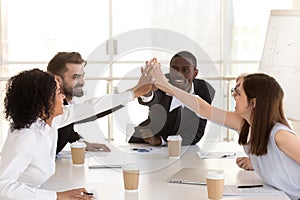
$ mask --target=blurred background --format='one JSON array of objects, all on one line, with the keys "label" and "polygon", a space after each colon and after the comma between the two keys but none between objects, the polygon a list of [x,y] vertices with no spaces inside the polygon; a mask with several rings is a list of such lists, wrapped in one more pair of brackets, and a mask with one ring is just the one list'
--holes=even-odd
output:
[{"label": "blurred background", "polygon": [[[300,0],[169,0],[47,0],[0,0],[0,87],[1,91],[0,150],[5,140],[8,128],[8,122],[4,119],[3,110],[3,101],[6,82],[8,78],[25,69],[39,68],[45,70],[49,60],[59,51],[77,51],[88,61],[86,79],[86,98],[124,91],[135,84],[139,76],[140,70],[146,60],[156,56],[165,68],[169,65],[169,61],[176,51],[189,50],[193,52],[198,60],[199,78],[203,78],[212,84],[217,92],[213,105],[230,110],[234,110],[234,103],[229,90],[234,86],[236,77],[242,73],[257,72],[262,54],[270,13],[274,9],[295,9],[300,8]],[[126,125],[137,124],[146,119],[148,111],[146,107],[139,105],[136,100],[131,102],[121,111],[109,116],[97,120],[93,125],[87,124],[77,127],[79,133],[89,140],[106,140],[121,143],[126,142]],[[222,142],[229,142],[237,140],[237,133],[230,131],[225,128],[214,129],[210,123],[206,129],[215,140]],[[159,45],[152,45],[156,48],[151,48],[153,38],[158,40]],[[190,41],[197,46],[185,45],[184,40]],[[163,40],[168,33],[170,37],[168,41]],[[154,29],[158,36],[154,35],[149,36]],[[160,41],[159,34],[164,35]],[[142,43],[147,40],[147,44]]]}]

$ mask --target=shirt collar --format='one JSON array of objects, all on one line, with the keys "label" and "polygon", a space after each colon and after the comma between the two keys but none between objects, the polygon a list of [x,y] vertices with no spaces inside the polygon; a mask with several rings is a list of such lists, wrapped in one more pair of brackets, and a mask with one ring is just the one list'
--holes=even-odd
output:
[{"label": "shirt collar", "polygon": [[[180,106],[183,106],[184,108],[184,104],[174,96],[173,96],[170,107],[169,112],[170,112]],[[192,81],[191,89],[189,93],[191,94],[195,94],[194,88],[194,84]],[[167,95],[171,96],[168,94],[167,94]]]}]

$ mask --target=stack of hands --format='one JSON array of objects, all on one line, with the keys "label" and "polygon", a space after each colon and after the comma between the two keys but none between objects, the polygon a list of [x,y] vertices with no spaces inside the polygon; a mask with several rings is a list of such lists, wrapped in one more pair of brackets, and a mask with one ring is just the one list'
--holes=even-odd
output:
[{"label": "stack of hands", "polygon": [[133,88],[135,95],[135,97],[137,97],[149,94],[150,92],[155,91],[158,89],[166,89],[169,83],[163,72],[162,72],[160,63],[158,62],[156,58],[154,58],[149,61],[146,61],[146,65],[145,68],[141,68],[141,72],[142,74],[137,85]]}]

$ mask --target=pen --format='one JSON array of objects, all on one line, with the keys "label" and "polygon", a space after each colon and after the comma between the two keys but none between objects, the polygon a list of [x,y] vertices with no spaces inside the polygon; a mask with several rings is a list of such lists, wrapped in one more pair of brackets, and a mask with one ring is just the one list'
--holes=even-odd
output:
[{"label": "pen", "polygon": [[185,184],[198,185],[206,185],[206,183],[204,183],[193,181],[182,181],[179,183]]},{"label": "pen", "polygon": [[83,195],[87,195],[92,196],[95,194],[87,192],[82,192],[79,194]]},{"label": "pen", "polygon": [[84,194],[92,196],[95,195],[93,193],[85,192],[84,193]]},{"label": "pen", "polygon": [[234,156],[237,154],[234,153],[232,154],[225,154],[220,157],[223,158]]},{"label": "pen", "polygon": [[152,148],[147,149],[145,148],[133,148],[130,150],[140,152],[148,152],[152,150]]},{"label": "pen", "polygon": [[237,186],[237,188],[252,188],[259,187],[263,187],[263,185],[239,185],[241,186]]},{"label": "pen", "polygon": [[196,185],[206,185],[206,182],[198,181],[200,182],[196,181],[183,180],[179,180],[169,179],[168,182],[171,183],[185,184]]}]

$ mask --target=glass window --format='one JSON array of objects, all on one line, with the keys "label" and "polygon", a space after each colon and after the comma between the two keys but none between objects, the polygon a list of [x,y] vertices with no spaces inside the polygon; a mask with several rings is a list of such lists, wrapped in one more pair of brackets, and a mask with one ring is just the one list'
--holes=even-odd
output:
[{"label": "glass window", "polygon": [[[198,77],[205,78],[213,84],[218,92],[214,102],[216,106],[233,109],[234,103],[225,94],[233,83],[236,76],[245,72],[253,72],[257,71],[262,53],[269,17],[271,9],[292,9],[294,0],[208,0],[191,0],[187,1],[177,0],[143,0],[100,0],[55,0],[49,1],[31,0],[25,1],[13,0],[1,1],[1,36],[0,40],[1,50],[0,74],[1,78],[1,123],[0,148],[5,140],[8,124],[3,115],[3,97],[7,78],[25,69],[36,67],[45,70],[49,60],[59,51],[79,51],[88,61],[86,68],[86,97],[102,95],[127,89],[135,84],[140,72],[140,67],[144,65],[145,61],[156,56],[164,66],[169,66],[169,61],[173,54],[181,50],[195,50],[195,46],[200,47],[201,51],[195,51],[201,69]],[[132,116],[131,122],[137,124],[147,118],[147,109],[134,101],[128,105],[127,113],[139,113]],[[104,134],[108,133],[112,122],[116,140],[122,134],[115,134],[119,131],[126,130],[125,126],[121,128],[121,122],[114,116],[112,120],[107,117],[97,121],[102,125]]]}]

